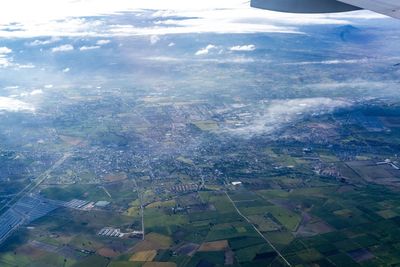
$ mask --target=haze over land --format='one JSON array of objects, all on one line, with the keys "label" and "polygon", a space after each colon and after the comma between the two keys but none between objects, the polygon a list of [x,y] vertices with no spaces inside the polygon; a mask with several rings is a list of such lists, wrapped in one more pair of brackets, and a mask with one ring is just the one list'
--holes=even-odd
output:
[{"label": "haze over land", "polygon": [[306,266],[386,266],[400,264],[399,248],[400,204],[399,194],[400,102],[399,78],[400,72],[400,22],[366,11],[324,15],[293,15],[251,9],[242,1],[127,1],[28,1],[16,0],[0,10],[0,266],[215,266],[281,266],[302,264]]}]

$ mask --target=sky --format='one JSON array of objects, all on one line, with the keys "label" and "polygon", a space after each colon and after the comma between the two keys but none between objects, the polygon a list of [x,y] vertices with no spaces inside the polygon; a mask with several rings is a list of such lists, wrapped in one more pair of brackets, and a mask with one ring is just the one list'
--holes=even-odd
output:
[{"label": "sky", "polygon": [[[361,11],[333,14],[316,14],[310,15],[281,13],[251,8],[248,0],[205,0],[199,1],[177,0],[33,0],[4,0],[0,9],[0,69],[12,69],[16,71],[29,69],[40,70],[49,74],[50,71],[29,62],[22,63],[18,62],[18,56],[24,49],[34,51],[38,50],[55,55],[62,55],[72,51],[86,53],[91,50],[99,49],[115,42],[113,37],[145,36],[151,46],[165,39],[162,35],[204,33],[232,34],[253,33],[281,33],[303,35],[304,26],[315,25],[374,25],[380,21],[390,25],[394,20],[369,11]],[[283,103],[277,102],[272,104],[266,115],[255,121],[256,125],[260,121],[269,121],[274,124],[277,118],[285,119],[290,118],[301,112],[312,112],[323,109],[330,110],[332,106],[343,106],[348,103],[330,101],[319,97],[316,101],[308,99],[290,103],[294,108],[278,109]],[[50,88],[17,88],[18,94],[0,96],[0,110],[35,112],[35,108],[28,104],[32,98],[38,97]],[[257,49],[256,45],[249,43],[233,43],[223,47],[213,43],[199,47],[193,47],[191,60],[217,60],[207,56],[217,55],[223,53],[231,55],[249,53]],[[281,63],[302,65],[319,64],[323,65],[364,63],[363,59],[333,60],[314,62]],[[74,66],[66,65],[56,70],[57,74],[51,73],[51,77],[62,77],[74,74]],[[255,61],[250,57],[232,57],[223,58],[230,63],[244,63]],[[24,48],[13,47],[1,42],[8,39],[23,39]],[[184,60],[184,58],[175,58],[171,56],[155,56],[147,59],[158,61]],[[176,46],[172,41],[168,46]]]},{"label": "sky", "polygon": [[[383,16],[369,11],[361,11],[339,14],[317,15],[300,15],[280,13],[250,8],[249,2],[244,0],[208,0],[198,1],[176,0],[85,0],[6,0],[0,11],[0,38],[30,38],[42,36],[84,37],[100,37],[147,35],[182,34],[191,33],[243,33],[276,32],[301,34],[299,27],[303,25],[326,24],[351,24],[355,18],[359,21],[367,21],[373,19],[387,19]],[[107,19],[123,12],[131,12],[136,21],[140,21],[141,17],[151,18],[154,23],[143,25],[128,22],[116,24]]]}]

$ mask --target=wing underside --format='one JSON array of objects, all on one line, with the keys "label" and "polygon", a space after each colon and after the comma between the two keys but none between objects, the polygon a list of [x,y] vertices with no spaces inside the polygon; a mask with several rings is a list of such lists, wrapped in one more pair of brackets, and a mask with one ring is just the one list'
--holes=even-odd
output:
[{"label": "wing underside", "polygon": [[251,6],[257,8],[265,9],[284,12],[299,13],[323,13],[340,12],[351,11],[361,9],[366,9],[389,16],[400,19],[400,0],[251,0]]},{"label": "wing underside", "polygon": [[257,8],[270,10],[282,12],[299,13],[323,13],[340,12],[356,10],[361,8],[359,8],[349,4],[334,0],[251,0],[251,6]]},{"label": "wing underside", "polygon": [[400,19],[400,1],[398,0],[338,0],[344,3],[359,7],[365,9],[371,10],[385,15]]}]

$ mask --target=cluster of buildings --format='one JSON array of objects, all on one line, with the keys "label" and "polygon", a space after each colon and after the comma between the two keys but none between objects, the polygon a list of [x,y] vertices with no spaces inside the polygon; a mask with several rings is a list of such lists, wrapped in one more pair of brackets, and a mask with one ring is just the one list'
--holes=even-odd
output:
[{"label": "cluster of buildings", "polygon": [[110,227],[103,227],[97,234],[98,236],[109,237],[113,237],[122,238],[127,236],[132,237],[142,238],[143,236],[143,231],[134,231],[126,233],[121,232],[121,230],[116,228]]},{"label": "cluster of buildings", "polygon": [[175,193],[183,193],[197,191],[200,189],[200,185],[198,184],[182,184],[178,185],[171,187],[171,191]]},{"label": "cluster of buildings", "polygon": [[0,216],[0,244],[6,240],[19,226],[26,225],[37,219],[41,218],[59,207],[59,204],[56,202],[51,200],[45,199],[37,195],[30,195],[22,198],[13,205],[6,211]]},{"label": "cluster of buildings", "polygon": [[112,237],[123,237],[124,235],[125,234],[121,233],[120,229],[117,229],[109,227],[104,227],[106,228],[101,229],[98,233],[99,236]]},{"label": "cluster of buildings", "polygon": [[21,226],[30,224],[32,222],[44,216],[58,208],[63,207],[73,209],[88,211],[94,208],[103,208],[109,205],[110,203],[106,201],[89,202],[89,201],[74,199],[68,202],[58,201],[47,199],[35,194],[31,194],[23,197],[10,207],[5,212],[0,215],[0,244],[6,240],[11,234]]},{"label": "cluster of buildings", "polygon": [[78,210],[89,211],[97,207],[98,208],[103,208],[109,205],[110,203],[107,201],[100,201],[94,202],[76,199],[73,199],[73,200],[66,202],[61,203],[61,206],[68,208],[74,209]]}]

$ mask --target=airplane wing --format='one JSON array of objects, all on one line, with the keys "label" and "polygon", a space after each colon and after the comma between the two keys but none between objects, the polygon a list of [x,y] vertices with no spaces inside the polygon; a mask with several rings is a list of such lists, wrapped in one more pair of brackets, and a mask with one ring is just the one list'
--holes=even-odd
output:
[{"label": "airplane wing", "polygon": [[400,19],[400,1],[398,0],[339,0],[342,2],[370,10],[395,18]]},{"label": "airplane wing", "polygon": [[399,19],[400,19],[400,0],[251,0],[251,6],[257,8],[265,9],[284,12],[299,13],[320,13],[343,12],[361,9],[365,9],[373,11]]}]

